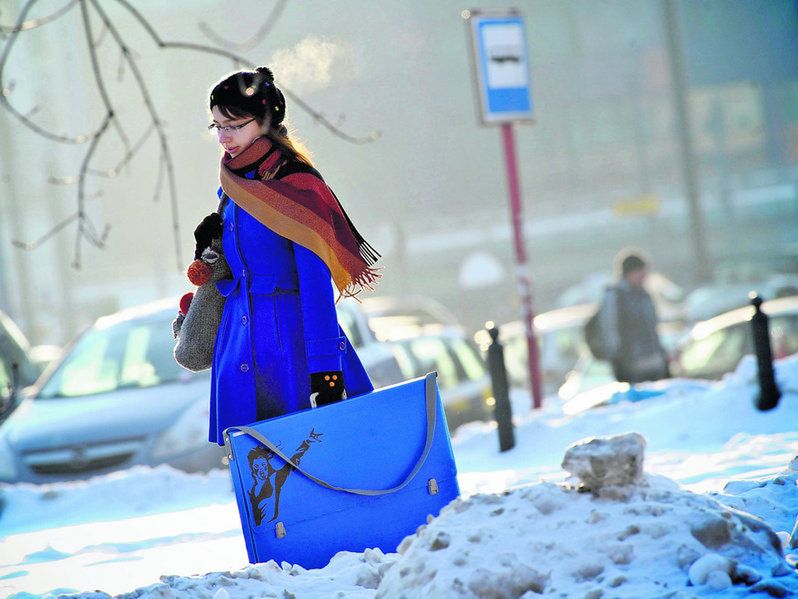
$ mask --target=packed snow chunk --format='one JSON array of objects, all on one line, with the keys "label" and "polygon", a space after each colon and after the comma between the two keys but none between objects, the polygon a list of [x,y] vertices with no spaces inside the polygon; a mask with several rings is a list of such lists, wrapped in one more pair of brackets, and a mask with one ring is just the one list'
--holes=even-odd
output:
[{"label": "packed snow chunk", "polygon": [[758,518],[723,505],[712,498],[684,491],[662,477],[626,478],[640,483],[627,485],[623,494],[584,493],[579,486],[546,482],[517,488],[499,495],[478,495],[456,500],[443,509],[440,516],[403,541],[398,559],[384,574],[374,599],[415,599],[453,597],[468,599],[530,599],[538,594],[555,596],[635,598],[661,596],[691,596],[690,586],[702,587],[701,593],[716,593],[737,584],[741,591],[768,581],[768,588],[784,587],[798,592],[798,576],[789,572],[780,547],[774,546],[775,533]]},{"label": "packed snow chunk", "polygon": [[562,468],[580,479],[586,489],[596,493],[600,492],[602,488],[637,484],[642,480],[643,472],[644,452],[646,444],[645,438],[637,433],[629,433],[607,438],[593,438],[576,442],[567,448],[562,464]]},{"label": "packed snow chunk", "polygon": [[701,586],[707,583],[711,574],[719,572],[729,576],[734,568],[734,564],[731,559],[714,553],[709,553],[704,555],[693,563],[689,568],[688,575],[691,583],[695,586]]},{"label": "packed snow chunk", "polygon": [[727,484],[721,494],[711,494],[715,499],[731,507],[748,513],[767,521],[780,537],[787,537],[789,548],[798,547],[798,525],[795,520],[798,515],[798,458],[794,458],[786,469],[775,475],[756,481],[733,481]]}]

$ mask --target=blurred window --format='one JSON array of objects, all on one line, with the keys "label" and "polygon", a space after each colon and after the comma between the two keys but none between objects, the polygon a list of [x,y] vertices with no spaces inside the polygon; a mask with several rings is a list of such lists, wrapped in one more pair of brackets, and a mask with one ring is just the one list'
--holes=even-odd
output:
[{"label": "blurred window", "polygon": [[13,322],[0,312],[0,360],[9,376],[11,376],[13,362],[18,365],[19,385],[23,387],[33,383],[36,379],[38,373],[35,367],[30,361],[26,352],[27,343],[22,334]]},{"label": "blurred window", "polygon": [[452,338],[448,346],[456,357],[458,363],[461,365],[464,377],[469,380],[478,380],[484,377],[485,373],[485,366],[475,351],[465,340],[458,338]]},{"label": "blurred window", "polygon": [[720,375],[734,370],[743,356],[752,351],[749,339],[749,330],[750,326],[747,322],[745,324],[732,326],[722,330],[725,334],[721,345],[720,345],[712,358],[709,368]]},{"label": "blurred window", "polygon": [[338,321],[345,334],[354,348],[360,348],[363,344],[363,339],[357,326],[356,316],[351,310],[339,307],[337,311]]},{"label": "blurred window", "polygon": [[580,325],[579,327],[564,328],[559,331],[556,337],[559,350],[562,356],[572,363],[575,363],[581,355],[581,351],[585,343],[583,329]]},{"label": "blurred window", "polygon": [[11,395],[12,380],[11,376],[6,367],[4,362],[0,360],[0,413],[6,405],[6,402],[10,399]]},{"label": "blurred window", "polygon": [[723,328],[687,346],[681,356],[680,362],[685,375],[693,377],[718,378],[727,372],[733,371],[737,366],[741,358],[750,351],[750,342],[747,335],[748,331],[748,323]]},{"label": "blurred window", "polygon": [[504,345],[504,354],[505,364],[509,377],[514,381],[524,384],[528,379],[529,374],[528,369],[528,357],[527,340],[525,336],[515,336],[507,341]]},{"label": "blurred window", "polygon": [[78,396],[110,392],[120,389],[148,387],[180,379],[187,373],[177,365],[173,357],[173,340],[169,332],[169,323],[162,321],[139,322],[127,321],[107,328],[92,328],[81,337],[55,372],[46,383],[39,394],[41,398]]},{"label": "blurred window", "polygon": [[422,337],[410,341],[410,350],[417,359],[421,368],[424,373],[434,370],[438,372],[438,381],[440,389],[446,389],[456,387],[458,383],[457,368],[454,360],[448,353],[442,340],[434,337]]},{"label": "blurred window", "polygon": [[782,358],[793,354],[798,353],[798,315],[784,315],[786,316],[772,317],[770,321],[770,332],[773,355],[776,359]]},{"label": "blurred window", "polygon": [[408,349],[398,343],[396,344],[391,344],[390,348],[405,379],[409,379],[426,374],[420,372],[420,368]]}]

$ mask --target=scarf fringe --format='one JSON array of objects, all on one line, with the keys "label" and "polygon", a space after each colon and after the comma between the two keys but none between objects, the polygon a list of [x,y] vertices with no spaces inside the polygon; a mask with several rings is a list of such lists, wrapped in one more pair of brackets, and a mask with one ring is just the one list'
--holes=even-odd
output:
[{"label": "scarf fringe", "polygon": [[374,291],[374,286],[383,275],[380,271],[385,267],[366,267],[348,284],[339,292],[339,296],[335,301],[336,305],[343,297],[352,298],[361,303],[361,301],[357,296],[366,290]]},{"label": "scarf fringe", "polygon": [[343,207],[334,191],[330,190],[337,203],[339,208],[344,216],[350,229],[358,244],[359,253],[369,267],[376,263],[377,259],[381,257],[381,256],[365,239],[356,228]]},{"label": "scarf fringe", "polygon": [[[376,263],[376,261],[382,256],[366,241],[361,237],[358,244],[359,252],[361,256],[369,267]],[[356,230],[352,230],[356,238],[359,236]]]}]

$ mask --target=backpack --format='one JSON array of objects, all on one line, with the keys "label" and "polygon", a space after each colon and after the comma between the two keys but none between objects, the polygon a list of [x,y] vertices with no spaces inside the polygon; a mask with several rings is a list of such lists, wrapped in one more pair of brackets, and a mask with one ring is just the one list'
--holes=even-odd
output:
[{"label": "backpack", "polygon": [[599,307],[588,320],[584,327],[584,335],[585,341],[590,351],[595,358],[599,360],[608,360],[611,358],[605,340],[605,335],[601,328],[600,317],[602,313],[606,308],[606,296]]}]

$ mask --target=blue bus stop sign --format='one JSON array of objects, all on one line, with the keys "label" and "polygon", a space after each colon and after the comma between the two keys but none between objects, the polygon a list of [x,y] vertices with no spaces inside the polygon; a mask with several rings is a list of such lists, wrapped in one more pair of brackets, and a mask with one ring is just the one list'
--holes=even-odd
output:
[{"label": "blue bus stop sign", "polygon": [[480,13],[476,11],[467,11],[463,16],[467,18],[470,28],[482,120],[484,124],[504,123],[516,121],[533,121],[533,107],[525,27],[523,17],[515,12],[500,13]]}]

